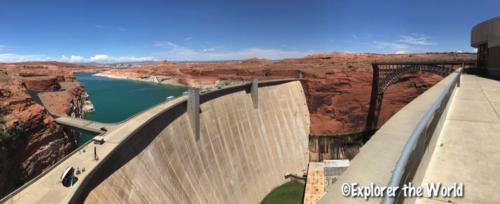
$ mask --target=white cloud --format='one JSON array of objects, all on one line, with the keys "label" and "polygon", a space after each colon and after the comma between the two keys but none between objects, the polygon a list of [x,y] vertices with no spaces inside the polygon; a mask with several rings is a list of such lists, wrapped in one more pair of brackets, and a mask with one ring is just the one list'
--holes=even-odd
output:
[{"label": "white cloud", "polygon": [[46,55],[36,54],[22,54],[8,53],[0,54],[0,62],[13,62],[36,61],[57,61],[73,63],[108,63],[129,62],[152,61],[158,61],[164,59],[183,61],[194,60],[236,60],[252,58],[278,59],[300,57],[314,53],[311,51],[303,51],[276,49],[252,48],[231,51],[222,49],[222,47],[209,47],[201,49],[194,49],[176,44],[171,42],[166,41],[154,43],[154,46],[162,49],[162,52],[148,56],[114,56],[102,53],[91,56],[73,55],[63,55],[59,57],[50,57]]},{"label": "white cloud", "polygon": [[244,50],[214,53],[208,55],[211,57],[217,59],[217,58],[224,59],[245,59],[254,57],[259,58],[275,59],[279,59],[295,57],[302,57],[311,53],[299,51],[292,51],[276,49],[249,48]]},{"label": "white cloud", "polygon": [[410,46],[406,44],[402,43],[393,42],[377,41],[373,41],[375,47],[381,49],[399,50],[404,50],[409,48]]},{"label": "white cloud", "polygon": [[374,48],[376,48],[383,52],[387,53],[404,54],[415,52],[419,52],[428,51],[429,46],[437,45],[437,43],[433,42],[430,37],[420,34],[412,34],[408,35],[401,35],[398,40],[392,41],[373,41],[372,43]]},{"label": "white cloud", "polygon": [[351,35],[352,41],[362,41],[372,39],[372,34],[368,33],[363,33],[359,34],[353,34]]},{"label": "white cloud", "polygon": [[48,57],[45,55],[32,54],[28,55],[15,54],[11,53],[5,54],[0,54],[0,62],[15,62],[38,61],[57,61],[73,63],[87,63],[91,62],[98,63],[106,63],[129,62],[135,62],[146,61],[159,60],[153,57],[146,57],[126,56],[122,56],[116,57],[103,54],[98,54],[94,56],[90,57],[86,57],[75,55],[71,55],[70,57],[63,55],[59,58]]},{"label": "white cloud", "polygon": [[61,60],[62,61],[64,61],[74,63],[79,63],[84,62],[85,58],[81,56],[77,56],[73,55],[69,57],[67,57],[64,55],[62,55]]},{"label": "white cloud", "polygon": [[52,60],[52,59],[43,55],[22,55],[10,53],[2,53],[4,54],[0,54],[0,62],[14,62],[33,61],[48,61]]},{"label": "white cloud", "polygon": [[169,49],[173,49],[179,47],[179,45],[173,43],[168,41],[163,41],[161,42],[157,42],[153,44],[153,46],[161,48]]},{"label": "white cloud", "polygon": [[121,56],[117,57],[111,56],[104,54],[98,54],[89,58],[84,58],[79,62],[87,62],[104,63],[108,63],[127,62],[134,62],[147,61],[158,60],[156,59],[148,56],[148,57],[125,56]]},{"label": "white cloud", "polygon": [[422,46],[430,45],[434,45],[437,43],[430,41],[430,37],[420,34],[412,34],[410,35],[404,35],[400,36],[401,38],[401,39],[397,41],[400,42],[412,45],[424,45]]},{"label": "white cloud", "polygon": [[173,60],[235,60],[253,58],[279,59],[297,57],[302,57],[308,54],[310,54],[313,52],[309,52],[290,50],[273,49],[257,48],[249,48],[240,50],[230,51],[218,51],[214,48],[207,48],[199,50],[190,48],[183,46],[167,41],[163,42],[158,42],[153,45],[157,47],[167,50],[161,54],[168,59]]},{"label": "white cloud", "polygon": [[105,27],[101,25],[100,25],[95,25],[94,24],[95,28],[100,29]]},{"label": "white cloud", "polygon": [[127,56],[122,56],[120,57],[110,57],[108,61],[111,62],[133,62],[150,61],[157,61],[159,60],[153,57],[145,57]]},{"label": "white cloud", "polygon": [[204,52],[211,52],[215,51],[215,48],[206,48],[201,50]]},{"label": "white cloud", "polygon": [[107,55],[103,54],[98,54],[90,58],[90,61],[95,62],[103,61],[107,61],[111,58]]},{"label": "white cloud", "polygon": [[185,40],[183,41],[189,41],[193,39],[192,37],[187,37],[183,39]]}]

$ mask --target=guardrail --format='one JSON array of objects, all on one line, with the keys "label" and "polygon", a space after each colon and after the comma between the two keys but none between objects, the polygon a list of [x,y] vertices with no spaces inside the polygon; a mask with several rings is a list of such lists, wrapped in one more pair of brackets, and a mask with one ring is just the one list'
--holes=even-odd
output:
[{"label": "guardrail", "polygon": [[[412,180],[420,163],[441,116],[445,109],[451,95],[456,87],[460,87],[460,79],[462,71],[461,67],[454,72],[458,73],[452,80],[452,81],[444,90],[426,112],[413,131],[407,142],[403,148],[401,155],[394,169],[388,186],[395,187],[400,186]],[[385,196],[382,201],[383,204],[402,203],[404,198],[400,190],[398,191],[395,197]]]},{"label": "guardrail", "polygon": [[391,61],[381,61],[375,62],[372,64],[381,65],[392,65],[396,64],[403,65],[432,65],[436,64],[443,65],[463,65],[461,66],[468,65],[476,65],[476,61],[474,60],[458,60],[454,61]]}]

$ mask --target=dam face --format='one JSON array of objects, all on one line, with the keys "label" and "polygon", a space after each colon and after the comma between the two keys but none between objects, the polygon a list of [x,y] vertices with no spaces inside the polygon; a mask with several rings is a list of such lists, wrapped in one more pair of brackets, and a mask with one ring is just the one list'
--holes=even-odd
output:
[{"label": "dam face", "polygon": [[[254,108],[251,94],[243,90],[215,97],[209,100],[201,99],[200,128],[200,139],[196,141],[187,112],[179,113],[167,126],[140,128],[124,142],[130,144],[140,143],[141,137],[152,137],[147,135],[154,128],[158,132],[143,149],[128,145],[120,145],[109,156],[101,167],[96,169],[85,179],[88,183],[81,183],[78,191],[88,191],[72,201],[85,201],[85,203],[259,203],[272,189],[285,182],[284,176],[289,173],[297,173],[307,167],[308,153],[309,114],[303,89],[299,81],[292,81],[287,83],[258,87],[258,107]],[[112,164],[125,156],[129,150],[139,152],[122,164]],[[156,117],[147,123],[151,124],[160,123],[172,112],[164,112],[162,116]],[[109,176],[99,176],[110,169]],[[101,181],[95,178],[102,177]],[[93,187],[90,183],[95,183]]]}]

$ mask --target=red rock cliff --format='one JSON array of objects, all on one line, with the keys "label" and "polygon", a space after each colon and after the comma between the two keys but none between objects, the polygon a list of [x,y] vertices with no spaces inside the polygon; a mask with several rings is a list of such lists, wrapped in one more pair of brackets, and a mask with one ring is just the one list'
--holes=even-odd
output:
[{"label": "red rock cliff", "polygon": [[84,72],[87,68],[69,64],[59,63],[25,63],[21,64],[0,64],[0,197],[4,196],[39,174],[76,148],[74,137],[54,122],[53,118],[41,104],[32,97],[38,95],[33,92],[50,92],[57,91],[68,94],[68,98],[54,97],[50,99],[52,103],[67,107],[61,114],[67,115],[72,104],[67,101],[77,100],[81,93],[82,88],[61,89],[60,82],[75,80],[70,72],[82,69]]},{"label": "red rock cliff", "polygon": [[[371,89],[372,72],[371,63],[377,61],[438,61],[471,60],[476,56],[472,54],[446,53],[428,54],[408,54],[396,55],[374,54],[324,53],[297,59],[287,59],[279,61],[272,61],[261,59],[253,59],[232,62],[190,63],[181,64],[169,63],[150,65],[129,69],[116,69],[102,73],[105,75],[119,77],[127,77],[133,79],[140,77],[144,79],[153,76],[166,77],[168,83],[174,81],[179,84],[206,88],[225,85],[244,80],[248,80],[255,74],[260,80],[292,77],[296,77],[296,70],[304,71],[303,86],[305,90],[310,111],[311,123],[310,135],[331,135],[352,133],[362,131],[365,127]],[[379,125],[383,124],[391,116],[410,101],[442,78],[436,75],[423,73],[414,73],[402,76],[385,93]]]}]

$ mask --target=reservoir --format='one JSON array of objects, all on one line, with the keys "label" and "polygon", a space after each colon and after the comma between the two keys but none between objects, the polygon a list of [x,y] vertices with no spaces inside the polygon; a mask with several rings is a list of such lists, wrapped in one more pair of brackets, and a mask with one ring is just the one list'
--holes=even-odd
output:
[{"label": "reservoir", "polygon": [[[94,76],[94,73],[75,73],[75,76],[85,88],[90,97],[90,99],[94,106],[95,111],[85,115],[85,119],[107,123],[116,123],[124,120],[140,112],[165,101],[167,97],[173,96],[174,97],[181,96],[188,88],[182,87],[129,80],[121,79],[113,79],[104,77]],[[83,135],[77,143],[82,144],[93,137],[89,135]]]}]

